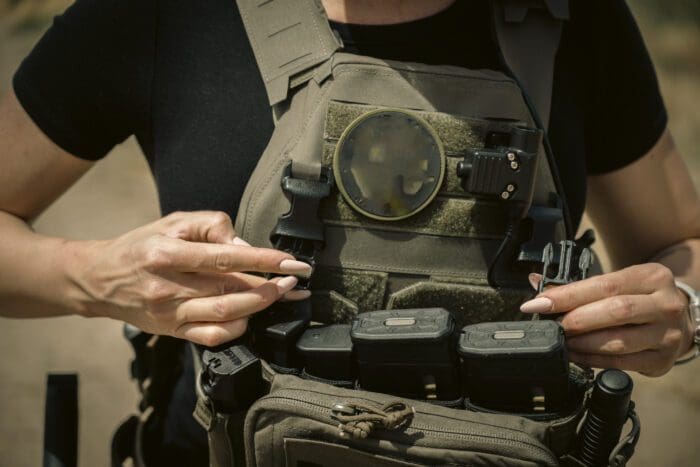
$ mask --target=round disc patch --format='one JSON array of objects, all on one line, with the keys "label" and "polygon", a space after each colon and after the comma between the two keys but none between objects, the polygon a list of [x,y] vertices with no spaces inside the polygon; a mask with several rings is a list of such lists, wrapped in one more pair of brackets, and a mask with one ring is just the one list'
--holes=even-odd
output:
[{"label": "round disc patch", "polygon": [[336,147],[333,163],[336,182],[343,197],[355,210],[370,218],[387,221],[404,219],[415,214],[428,205],[436,195],[442,183],[445,170],[445,158],[442,145],[434,130],[421,118],[406,111],[381,109],[364,114],[351,123],[343,133]]}]

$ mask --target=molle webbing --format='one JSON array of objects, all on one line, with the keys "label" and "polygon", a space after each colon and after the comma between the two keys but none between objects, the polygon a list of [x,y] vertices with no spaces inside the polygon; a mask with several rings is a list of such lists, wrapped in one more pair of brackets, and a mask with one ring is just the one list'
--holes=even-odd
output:
[{"label": "molle webbing", "polygon": [[496,0],[494,4],[494,23],[499,45],[505,62],[517,78],[534,105],[545,130],[549,127],[555,60],[558,50],[564,21],[569,19],[569,0]]},{"label": "molle webbing", "polygon": [[262,77],[264,82],[271,107],[286,100],[291,83],[297,86],[312,78],[311,73],[304,73],[329,59],[342,45],[339,39],[331,29],[322,6],[319,0],[237,0],[238,7]]}]

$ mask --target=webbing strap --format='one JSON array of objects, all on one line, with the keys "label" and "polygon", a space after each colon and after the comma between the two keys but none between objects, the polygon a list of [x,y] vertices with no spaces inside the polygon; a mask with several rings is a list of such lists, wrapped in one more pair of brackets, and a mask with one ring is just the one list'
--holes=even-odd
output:
[{"label": "webbing strap", "polygon": [[271,107],[286,99],[290,86],[290,80],[295,77],[294,84],[298,85],[312,78],[312,74],[304,72],[330,59],[335,51],[342,47],[341,40],[332,32],[320,0],[236,0],[244,26],[253,50],[260,73],[263,79]]},{"label": "webbing strap", "polygon": [[558,50],[564,21],[569,19],[569,0],[496,0],[494,4],[495,32],[505,61],[533,103],[546,131],[550,118],[555,59]]}]

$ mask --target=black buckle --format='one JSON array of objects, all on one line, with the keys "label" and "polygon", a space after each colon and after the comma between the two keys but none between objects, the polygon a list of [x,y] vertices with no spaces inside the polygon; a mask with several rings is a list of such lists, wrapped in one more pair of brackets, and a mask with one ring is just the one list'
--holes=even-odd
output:
[{"label": "black buckle", "polygon": [[529,238],[522,243],[517,259],[518,263],[522,263],[540,266],[542,259],[542,253],[547,244],[555,241],[557,229],[557,225],[563,221],[563,212],[559,198],[556,194],[552,193],[550,203],[546,206],[534,205],[530,207],[525,219],[525,225],[529,227]]},{"label": "black buckle", "polygon": [[[588,237],[583,241],[578,241],[567,240],[559,242],[559,248],[556,252],[552,243],[547,244],[542,254],[542,261],[543,265],[542,274],[542,279],[539,285],[538,292],[541,293],[547,285],[564,285],[569,283],[587,278],[589,270],[593,263],[594,257],[588,243]],[[557,265],[556,272],[553,276],[551,273],[554,265]]]},{"label": "black buckle", "polygon": [[[310,264],[314,269],[316,255],[324,246],[324,227],[318,215],[319,206],[321,201],[330,195],[334,182],[332,171],[327,167],[322,167],[320,180],[313,180],[292,177],[292,162],[290,161],[285,168],[282,176],[281,185],[282,189],[289,197],[291,205],[289,211],[280,217],[269,238],[276,249],[292,254],[296,259]],[[310,279],[299,278],[298,288],[307,289],[310,284]]]},{"label": "black buckle", "polygon": [[457,175],[462,178],[462,188],[467,192],[475,194],[496,197],[506,201],[517,201],[529,204],[535,180],[538,150],[543,135],[542,130],[522,127],[513,127],[511,131],[507,145],[475,150],[465,156],[464,160],[458,163],[457,170]]}]

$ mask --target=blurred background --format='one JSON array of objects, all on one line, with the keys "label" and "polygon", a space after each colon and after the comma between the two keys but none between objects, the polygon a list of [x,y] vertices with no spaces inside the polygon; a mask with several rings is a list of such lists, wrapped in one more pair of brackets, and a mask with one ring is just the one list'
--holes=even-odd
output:
[{"label": "blurred background", "polygon": [[[35,466],[41,463],[42,453],[44,386],[47,372],[78,372],[80,380],[80,433],[79,464],[86,467],[108,465],[109,445],[112,432],[120,421],[136,410],[137,396],[135,387],[128,378],[129,347],[121,336],[121,325],[113,320],[71,318],[26,321],[0,319],[0,466]],[[35,222],[34,228],[41,233],[78,239],[110,238],[159,217],[155,188],[146,164],[133,140],[127,140],[95,167]],[[700,33],[700,0],[627,0],[636,15],[658,70],[662,89],[671,118],[671,129],[697,183],[700,187]],[[643,427],[637,454],[631,463],[633,467],[669,466],[689,467],[700,465],[700,362],[675,369],[659,380],[636,376],[635,396]],[[48,26],[53,16],[61,12],[71,2],[67,0],[0,0],[0,97],[8,90],[16,67]]]}]

